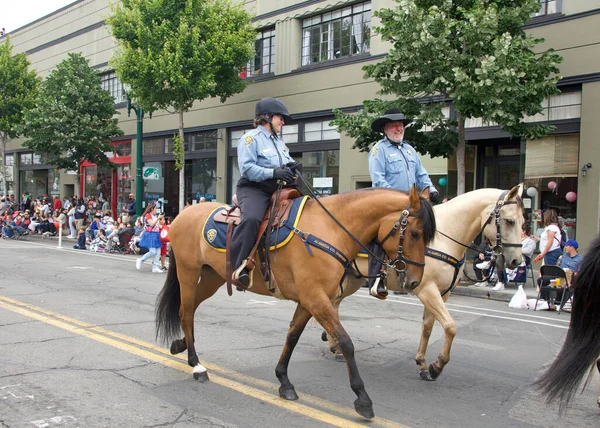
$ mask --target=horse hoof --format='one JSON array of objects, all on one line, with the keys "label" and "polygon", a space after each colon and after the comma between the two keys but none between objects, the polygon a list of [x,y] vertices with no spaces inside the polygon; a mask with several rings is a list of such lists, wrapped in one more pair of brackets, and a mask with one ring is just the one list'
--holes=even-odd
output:
[{"label": "horse hoof", "polygon": [[428,371],[421,371],[420,373],[420,377],[422,380],[429,381],[434,381],[437,379],[432,378]]},{"label": "horse hoof", "polygon": [[204,371],[206,372],[199,372],[201,373],[194,372],[193,375],[194,380],[196,380],[202,383],[209,381],[209,379],[208,372]]},{"label": "horse hoof", "polygon": [[321,340],[325,342],[329,341],[328,340],[328,336],[326,331],[323,331],[321,335]]},{"label": "horse hoof", "polygon": [[438,368],[436,363],[434,362],[432,362],[429,366],[429,373],[431,377],[434,380],[438,378],[441,373],[442,369]]},{"label": "horse hoof", "polygon": [[186,350],[187,348],[185,341],[186,340],[180,339],[173,341],[170,347],[170,352],[173,356],[174,355],[178,354]]},{"label": "horse hoof", "polygon": [[375,416],[372,404],[365,404],[359,403],[357,399],[354,404],[355,404],[355,409],[358,414],[367,419],[373,419]]},{"label": "horse hoof", "polygon": [[279,392],[280,397],[286,400],[293,401],[298,400],[299,398],[294,388],[286,388],[280,387]]},{"label": "horse hoof", "polygon": [[338,362],[344,362],[346,361],[345,357],[341,354],[336,353],[335,356],[335,360]]}]

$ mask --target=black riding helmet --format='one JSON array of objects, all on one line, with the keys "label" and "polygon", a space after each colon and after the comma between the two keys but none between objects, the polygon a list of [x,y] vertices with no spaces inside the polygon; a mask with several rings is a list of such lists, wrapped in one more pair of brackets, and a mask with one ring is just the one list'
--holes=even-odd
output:
[{"label": "black riding helmet", "polygon": [[277,114],[283,117],[285,122],[291,121],[292,119],[284,103],[278,99],[274,98],[263,98],[256,104],[255,113],[255,117],[264,117],[269,123],[271,119],[266,117],[267,114]]}]

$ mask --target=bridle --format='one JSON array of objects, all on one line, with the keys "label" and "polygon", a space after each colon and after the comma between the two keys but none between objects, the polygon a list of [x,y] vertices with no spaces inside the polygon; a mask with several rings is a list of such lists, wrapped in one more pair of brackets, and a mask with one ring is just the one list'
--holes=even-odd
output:
[{"label": "bridle", "polygon": [[[522,247],[522,243],[511,243],[507,242],[503,243],[501,237],[500,214],[503,206],[515,204],[523,209],[523,203],[521,197],[517,195],[515,200],[504,201],[509,191],[508,190],[504,190],[499,197],[494,207],[490,212],[486,221],[478,234],[479,235],[484,232],[485,229],[491,222],[493,218],[495,220],[496,232],[496,243],[493,250],[495,256],[499,256],[503,254],[504,247]],[[466,245],[447,235],[439,230],[437,232],[454,242],[464,247],[477,251],[479,251],[479,249],[470,245]]]},{"label": "bridle", "polygon": [[[398,249],[395,260],[381,260],[377,257],[373,255],[374,257],[389,269],[393,269],[398,273],[404,273],[407,268],[407,264],[411,264],[420,267],[424,267],[425,263],[415,261],[404,256],[403,251],[403,244],[409,216],[417,217],[416,215],[410,213],[410,203],[402,212],[398,221],[394,224],[392,228],[379,244],[382,248],[385,242],[391,237],[395,235],[396,231],[400,228]],[[398,263],[402,264],[402,268],[398,268]]]},{"label": "bridle", "polygon": [[493,251],[496,256],[503,255],[503,247],[516,247],[521,248],[523,243],[502,243],[500,225],[500,213],[503,206],[515,204],[522,208],[523,208],[523,203],[521,197],[517,195],[515,200],[504,201],[504,200],[509,190],[504,190],[500,196],[494,208],[490,213],[487,220],[482,227],[482,233],[485,227],[491,223],[492,218],[495,218],[496,232],[496,244],[493,249]]}]

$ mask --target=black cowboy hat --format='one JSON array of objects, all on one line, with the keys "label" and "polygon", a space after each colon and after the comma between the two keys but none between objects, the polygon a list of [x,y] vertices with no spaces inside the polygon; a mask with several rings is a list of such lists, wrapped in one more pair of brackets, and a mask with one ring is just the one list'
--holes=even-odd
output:
[{"label": "black cowboy hat", "polygon": [[407,118],[398,108],[392,108],[387,110],[384,115],[377,119],[372,123],[371,128],[374,132],[379,132],[383,133],[384,125],[389,122],[402,121],[406,126],[413,121]]}]

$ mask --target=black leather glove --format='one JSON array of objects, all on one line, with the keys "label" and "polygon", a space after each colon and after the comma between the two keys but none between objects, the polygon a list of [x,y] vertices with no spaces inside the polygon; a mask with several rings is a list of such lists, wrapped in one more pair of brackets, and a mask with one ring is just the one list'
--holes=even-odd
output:
[{"label": "black leather glove", "polygon": [[438,204],[441,202],[439,194],[437,191],[433,191],[435,192],[431,192],[429,196],[430,201],[434,204]]},{"label": "black leather glove", "polygon": [[293,161],[286,164],[286,167],[290,168],[293,171],[299,171],[299,169],[303,166],[298,162]]},{"label": "black leather glove", "polygon": [[283,168],[279,167],[274,169],[273,173],[273,177],[274,179],[283,181],[287,183],[292,183],[295,179],[294,173],[293,173],[291,169],[287,167]]}]

